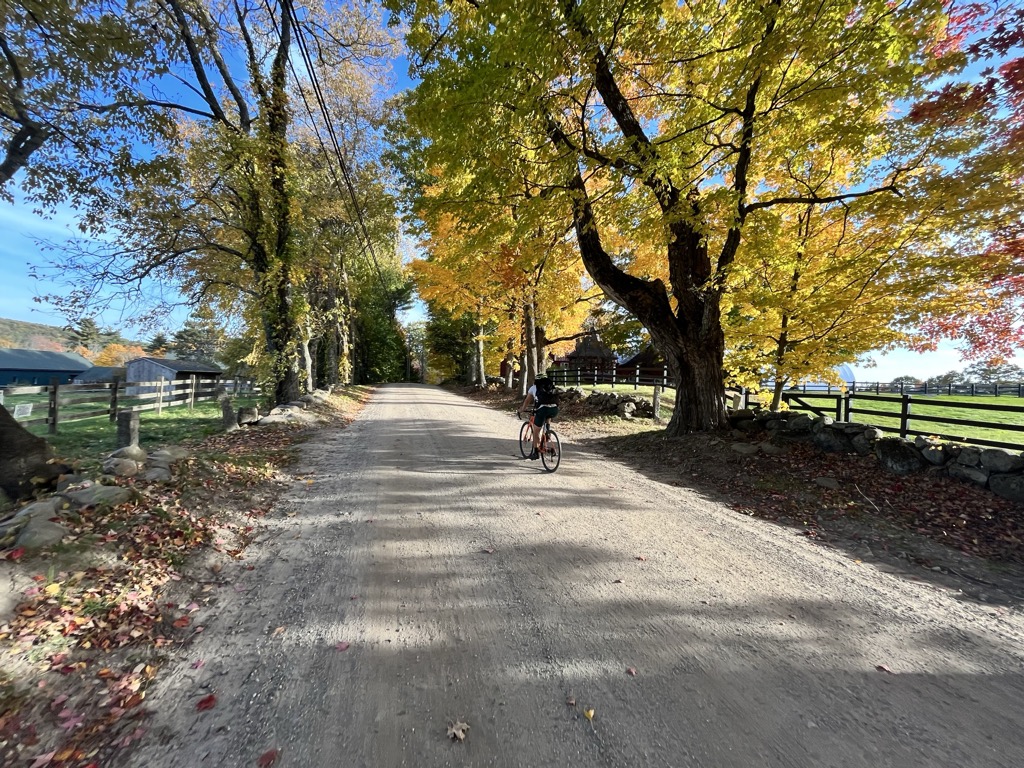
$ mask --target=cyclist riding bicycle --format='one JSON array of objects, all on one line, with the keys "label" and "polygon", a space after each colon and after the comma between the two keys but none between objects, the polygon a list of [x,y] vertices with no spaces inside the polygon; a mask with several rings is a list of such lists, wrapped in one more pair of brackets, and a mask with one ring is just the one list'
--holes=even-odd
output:
[{"label": "cyclist riding bicycle", "polygon": [[526,411],[531,403],[535,403],[535,413],[532,425],[533,435],[533,449],[528,458],[536,461],[540,456],[540,447],[542,428],[547,421],[558,415],[558,394],[553,381],[544,375],[536,378],[534,383],[529,389],[522,406],[521,410]]}]

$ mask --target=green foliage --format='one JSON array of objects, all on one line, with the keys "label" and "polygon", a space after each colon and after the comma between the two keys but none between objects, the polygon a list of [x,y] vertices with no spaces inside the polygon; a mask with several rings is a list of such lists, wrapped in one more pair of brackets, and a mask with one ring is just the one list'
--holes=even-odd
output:
[{"label": "green foliage", "polygon": [[178,358],[205,362],[213,364],[217,359],[224,344],[224,331],[209,309],[201,308],[192,313],[181,329],[173,334],[173,340],[169,348]]},{"label": "green foliage", "polygon": [[968,380],[989,383],[1018,383],[1024,381],[1024,371],[1019,366],[1009,363],[991,363],[982,361],[969,366],[965,371]]}]

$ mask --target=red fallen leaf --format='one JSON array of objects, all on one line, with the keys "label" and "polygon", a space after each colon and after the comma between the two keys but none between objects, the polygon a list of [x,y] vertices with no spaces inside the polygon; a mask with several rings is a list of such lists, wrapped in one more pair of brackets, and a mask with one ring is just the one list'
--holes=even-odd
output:
[{"label": "red fallen leaf", "polygon": [[636,668],[632,667],[628,667],[626,670],[626,674],[630,676],[634,677],[638,674]]},{"label": "red fallen leaf", "polygon": [[24,547],[18,547],[13,549],[7,554],[6,559],[16,562],[20,560],[24,555],[26,551]]},{"label": "red fallen leaf", "polygon": [[342,641],[343,642],[338,642],[335,646],[336,650],[341,651],[345,651],[350,647],[350,643]]},{"label": "red fallen leaf", "polygon": [[495,550],[496,549],[490,548],[483,548],[485,549],[481,549],[482,553],[490,554],[494,554]]},{"label": "red fallen leaf", "polygon": [[279,749],[273,748],[262,754],[257,761],[258,768],[269,768],[276,762],[279,755]]},{"label": "red fallen leaf", "polygon": [[177,628],[182,628],[186,627],[190,624],[190,620],[188,616],[183,616],[173,622],[173,626]]},{"label": "red fallen leaf", "polygon": [[891,670],[891,669],[884,665],[876,665],[875,670],[883,672],[893,675],[898,674]]},{"label": "red fallen leaf", "polygon": [[198,669],[202,667],[205,663],[203,659],[198,659],[192,663],[191,666],[192,669]]},{"label": "red fallen leaf", "polygon": [[198,701],[196,707],[197,711],[205,711],[213,708],[216,704],[216,696],[213,694],[209,694]]}]

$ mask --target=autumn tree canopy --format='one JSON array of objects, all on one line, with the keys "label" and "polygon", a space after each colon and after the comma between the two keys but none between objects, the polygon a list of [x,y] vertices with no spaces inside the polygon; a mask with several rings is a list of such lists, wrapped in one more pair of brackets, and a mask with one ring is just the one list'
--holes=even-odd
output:
[{"label": "autumn tree canopy", "polygon": [[[678,387],[670,434],[718,427],[725,423],[723,372],[731,274],[749,254],[755,260],[764,248],[746,248],[752,228],[769,217],[795,226],[778,253],[789,259],[801,214],[822,221],[848,215],[860,231],[882,232],[874,217],[909,223],[887,229],[893,240],[875,247],[876,260],[902,245],[926,255],[936,230],[970,237],[1005,222],[1018,200],[1012,163],[987,151],[988,117],[979,112],[957,125],[922,120],[909,108],[932,97],[968,64],[960,41],[951,39],[948,6],[938,0],[729,3],[709,2],[674,3],[558,0],[553,2],[386,0],[386,5],[406,19],[414,69],[421,78],[406,112],[411,131],[421,141],[424,172],[435,179],[460,180],[448,193],[454,204],[473,199],[483,211],[513,205],[521,218],[557,205],[567,209],[581,258],[596,285],[643,323],[666,359]],[[927,239],[907,240],[927,218]],[[843,166],[843,173],[826,172],[831,160]]]}]

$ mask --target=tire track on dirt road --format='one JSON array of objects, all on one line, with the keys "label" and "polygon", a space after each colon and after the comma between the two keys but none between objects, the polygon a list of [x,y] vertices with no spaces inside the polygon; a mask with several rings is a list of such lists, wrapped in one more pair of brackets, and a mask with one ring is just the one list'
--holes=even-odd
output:
[{"label": "tire track on dirt road", "polygon": [[[383,386],[349,429],[320,431],[303,448],[300,479],[246,556],[253,571],[242,571],[218,595],[217,614],[146,701],[155,710],[151,732],[133,756],[134,766],[251,766],[267,748],[281,749],[276,766],[705,766],[709,768],[772,766],[1019,768],[1024,745],[1024,621],[1018,611],[999,614],[940,589],[879,571],[780,527],[736,514],[688,489],[662,485],[610,460],[564,448],[563,464],[554,475],[519,457],[516,421],[440,389],[416,385]],[[464,744],[447,741],[445,724],[458,717],[472,726]],[[196,713],[197,697],[216,691],[218,707]],[[592,724],[581,715],[590,706],[596,713]]]}]

